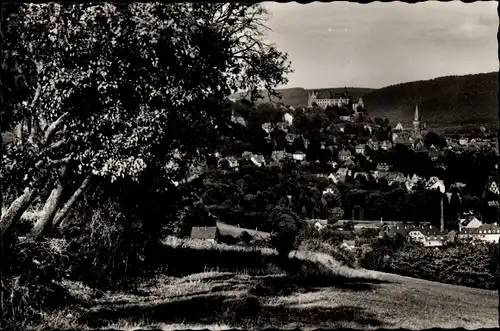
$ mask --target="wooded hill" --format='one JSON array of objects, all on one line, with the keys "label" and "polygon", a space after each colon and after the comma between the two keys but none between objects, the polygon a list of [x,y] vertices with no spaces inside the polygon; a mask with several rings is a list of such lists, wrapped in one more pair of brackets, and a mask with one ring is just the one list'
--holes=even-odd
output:
[{"label": "wooded hill", "polygon": [[[498,120],[498,104],[497,95],[499,86],[497,72],[460,76],[449,76],[432,79],[398,84],[385,87],[380,89],[358,88],[347,88],[356,101],[359,96],[362,96],[366,107],[371,117],[386,117],[394,124],[401,122],[405,126],[411,125],[415,107],[418,103],[421,120],[426,121],[428,126],[434,128],[458,128],[463,126],[496,125]],[[273,97],[273,101],[280,101],[286,105],[298,105],[307,106],[308,94],[313,89],[293,88],[277,90],[282,94],[282,100]],[[333,92],[343,92],[344,88],[332,88]],[[267,97],[259,102],[268,102],[270,98]]]},{"label": "wooded hill", "polygon": [[418,103],[421,120],[426,121],[429,127],[450,127],[466,125],[490,125],[498,122],[498,72],[461,76],[448,76],[429,80],[404,83],[390,86],[376,90],[364,96],[364,101],[371,117],[388,117],[391,123],[401,122],[404,126],[412,123],[415,107]]}]

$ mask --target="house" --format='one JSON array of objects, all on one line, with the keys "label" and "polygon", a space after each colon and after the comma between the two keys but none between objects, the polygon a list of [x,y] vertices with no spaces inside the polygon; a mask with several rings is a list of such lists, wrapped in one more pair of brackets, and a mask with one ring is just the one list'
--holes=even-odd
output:
[{"label": "house", "polygon": [[262,129],[267,133],[270,133],[272,130],[273,129],[270,123],[265,123],[261,125]]},{"label": "house", "polygon": [[386,163],[378,163],[376,167],[377,170],[382,171],[388,171],[390,168],[388,164]]},{"label": "house", "polygon": [[432,177],[430,177],[425,186],[426,189],[429,190],[438,190],[442,193],[446,192],[445,191],[445,185],[443,181],[438,178],[434,176]]},{"label": "house", "polygon": [[294,134],[288,133],[287,133],[285,138],[288,143],[291,144],[294,142],[295,138],[296,138]]},{"label": "house", "polygon": [[332,181],[333,183],[337,184],[339,181],[338,177],[336,175],[332,174],[331,173],[328,177],[328,179]]},{"label": "house", "polygon": [[349,159],[343,163],[343,166],[346,167],[351,168],[349,167],[353,167],[357,164],[351,159]]},{"label": "house", "polygon": [[460,231],[458,235],[459,239],[463,240],[465,239],[480,240],[493,243],[498,243],[500,238],[500,228],[497,223],[492,224],[484,224],[476,228],[465,228]]},{"label": "house", "polygon": [[391,184],[396,183],[404,184],[406,180],[404,174],[400,172],[389,172],[382,178],[385,178],[388,182],[389,185],[393,185]]},{"label": "house", "polygon": [[423,150],[425,149],[425,145],[422,140],[418,140],[418,141],[415,145],[415,149],[418,150]]},{"label": "house", "polygon": [[401,123],[402,122],[399,122],[394,129],[396,131],[403,131],[404,129]]},{"label": "house", "polygon": [[288,155],[285,150],[284,152],[283,150],[281,151],[273,151],[271,157],[274,161],[280,161],[286,158],[287,158]]},{"label": "house", "polygon": [[322,193],[323,195],[328,194],[334,194],[335,192],[332,188],[328,187],[330,188],[326,188]]},{"label": "house", "polygon": [[356,248],[356,244],[355,240],[343,240],[342,245],[341,243],[340,247],[343,248],[351,250]]},{"label": "house", "polygon": [[376,151],[379,149],[379,143],[378,141],[374,141],[374,140],[370,138],[367,143],[368,146],[371,150]]},{"label": "house", "polygon": [[294,153],[292,156],[295,161],[301,161],[305,160],[306,156],[306,154],[302,152],[296,152],[298,153]]},{"label": "house", "polygon": [[319,231],[320,231],[327,227],[328,221],[329,220],[325,220],[319,219],[317,221],[316,219],[313,226]]},{"label": "house", "polygon": [[432,161],[436,161],[438,158],[440,154],[438,150],[432,145],[429,150],[428,152],[428,156]]},{"label": "house", "polygon": [[343,149],[339,152],[338,157],[339,160],[344,162],[351,159],[352,155],[350,151],[348,150]]},{"label": "house", "polygon": [[265,165],[265,158],[261,155],[252,155],[250,158],[250,159],[256,166],[260,167],[264,165]]},{"label": "house", "polygon": [[399,234],[400,235],[406,238],[406,237],[410,231],[414,228],[414,225],[404,224],[398,224],[394,225],[384,225],[381,230],[379,236],[383,236],[386,235],[390,237],[394,237]]},{"label": "house", "polygon": [[459,222],[459,230],[462,231],[462,229],[474,229],[478,228],[483,225],[482,221],[481,221],[477,218],[475,216],[469,215],[468,217],[460,219]]},{"label": "house", "polygon": [[372,134],[373,130],[372,126],[368,124],[365,124],[363,128],[364,128],[364,129],[369,131],[370,135]]},{"label": "house", "polygon": [[355,172],[353,177],[355,180],[358,176],[363,177],[364,177],[367,181],[369,177],[367,173],[365,172],[356,172],[356,174]]},{"label": "house", "polygon": [[221,165],[222,162],[226,161],[228,162],[228,166],[233,169],[238,168],[239,164],[238,160],[234,157],[230,156],[226,158],[222,158],[218,160],[218,166],[222,166]]},{"label": "house", "polygon": [[385,150],[388,150],[392,148],[393,146],[392,142],[388,140],[385,140],[381,142],[380,147],[381,148]]},{"label": "house", "polygon": [[293,123],[294,116],[287,112],[283,116],[283,122],[285,122],[289,125],[291,126]]},{"label": "house", "polygon": [[465,146],[468,144],[468,139],[464,137],[462,138],[460,138],[458,143],[460,144],[458,145]]},{"label": "house", "polygon": [[422,243],[426,247],[437,247],[442,246],[447,241],[448,237],[446,232],[442,232],[435,228],[429,228],[425,229],[419,228],[413,228],[408,234],[408,238],[411,240]]},{"label": "house", "polygon": [[361,154],[364,155],[365,153],[365,149],[366,145],[364,144],[359,144],[355,146],[355,151],[357,154]]},{"label": "house", "polygon": [[351,170],[349,170],[346,168],[339,168],[336,173],[337,177],[338,180],[343,182],[344,181],[345,181],[347,176],[351,174]]},{"label": "house", "polygon": [[351,116],[340,116],[339,118],[341,119],[339,120],[351,122],[352,120]]},{"label": "house", "polygon": [[219,237],[220,233],[219,229],[215,226],[203,227],[197,226],[199,227],[192,227],[191,232],[190,238],[193,239],[200,239],[215,243],[218,242]]},{"label": "house", "polygon": [[488,190],[496,195],[500,195],[500,192],[498,186],[496,182],[492,181],[489,185]]}]

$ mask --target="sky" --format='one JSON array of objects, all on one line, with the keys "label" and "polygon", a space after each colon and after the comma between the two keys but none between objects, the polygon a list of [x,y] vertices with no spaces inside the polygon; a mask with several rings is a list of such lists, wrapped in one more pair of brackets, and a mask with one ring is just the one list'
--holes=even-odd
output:
[{"label": "sky", "polygon": [[428,1],[424,3],[408,4],[400,2],[363,4],[342,2],[300,4],[295,2],[286,3],[264,2],[271,15],[266,25],[273,30],[268,33],[269,41],[276,44],[279,50],[288,54],[295,72],[289,75],[289,83],[285,87],[319,88],[334,87],[359,87],[378,88],[400,83],[452,75],[460,75],[499,71],[497,32],[499,23],[496,1],[478,1],[473,3]]}]

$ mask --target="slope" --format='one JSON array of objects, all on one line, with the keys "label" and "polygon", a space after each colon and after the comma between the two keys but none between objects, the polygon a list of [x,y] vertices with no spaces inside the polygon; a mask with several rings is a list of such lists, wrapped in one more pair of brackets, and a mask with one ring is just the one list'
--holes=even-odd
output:
[{"label": "slope", "polygon": [[449,127],[465,125],[494,124],[498,119],[498,102],[497,98],[498,88],[498,72],[461,76],[452,76],[442,77],[430,80],[405,83],[390,86],[373,91],[363,97],[365,104],[369,111],[371,117],[387,117],[393,123],[401,122],[406,126],[412,123],[415,106],[418,105],[421,118],[430,127]]}]

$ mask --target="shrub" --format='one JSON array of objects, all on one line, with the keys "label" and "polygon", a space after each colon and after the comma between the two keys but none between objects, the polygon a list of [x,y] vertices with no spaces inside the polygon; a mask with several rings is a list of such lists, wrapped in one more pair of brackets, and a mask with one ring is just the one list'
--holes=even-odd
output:
[{"label": "shrub", "polygon": [[149,231],[140,220],[132,219],[124,214],[119,204],[110,200],[106,200],[99,206],[87,207],[87,203],[83,202],[66,225],[63,231],[69,242],[69,247],[72,258],[73,277],[84,282],[85,284],[98,287],[110,287],[121,284],[121,281],[133,276],[142,276],[151,271],[149,267],[155,264],[154,260],[159,244],[156,238],[151,236]]},{"label": "shrub", "polygon": [[426,248],[420,245],[408,243],[400,247],[379,244],[373,247],[373,250],[363,252],[359,260],[362,267],[369,269],[382,271],[451,284],[469,286],[486,289],[495,289],[497,281],[497,264],[491,262],[497,248],[495,244],[479,243],[459,243],[455,245],[438,249]]},{"label": "shrub", "polygon": [[0,312],[2,316],[0,320],[0,329],[4,327],[8,329],[16,325],[21,325],[28,321],[33,322],[39,317],[42,309],[56,308],[69,303],[70,295],[61,287],[59,282],[67,272],[68,258],[66,241],[59,239],[49,239],[37,241],[20,237],[16,234],[9,231],[2,237],[2,259],[0,264],[2,292],[0,306]]},{"label": "shrub", "polygon": [[276,248],[279,254],[283,258],[287,258],[290,251],[297,247],[297,236],[300,230],[303,226],[298,216],[290,209],[286,207],[277,206],[271,213],[270,219],[273,229],[271,240],[272,245]]}]

